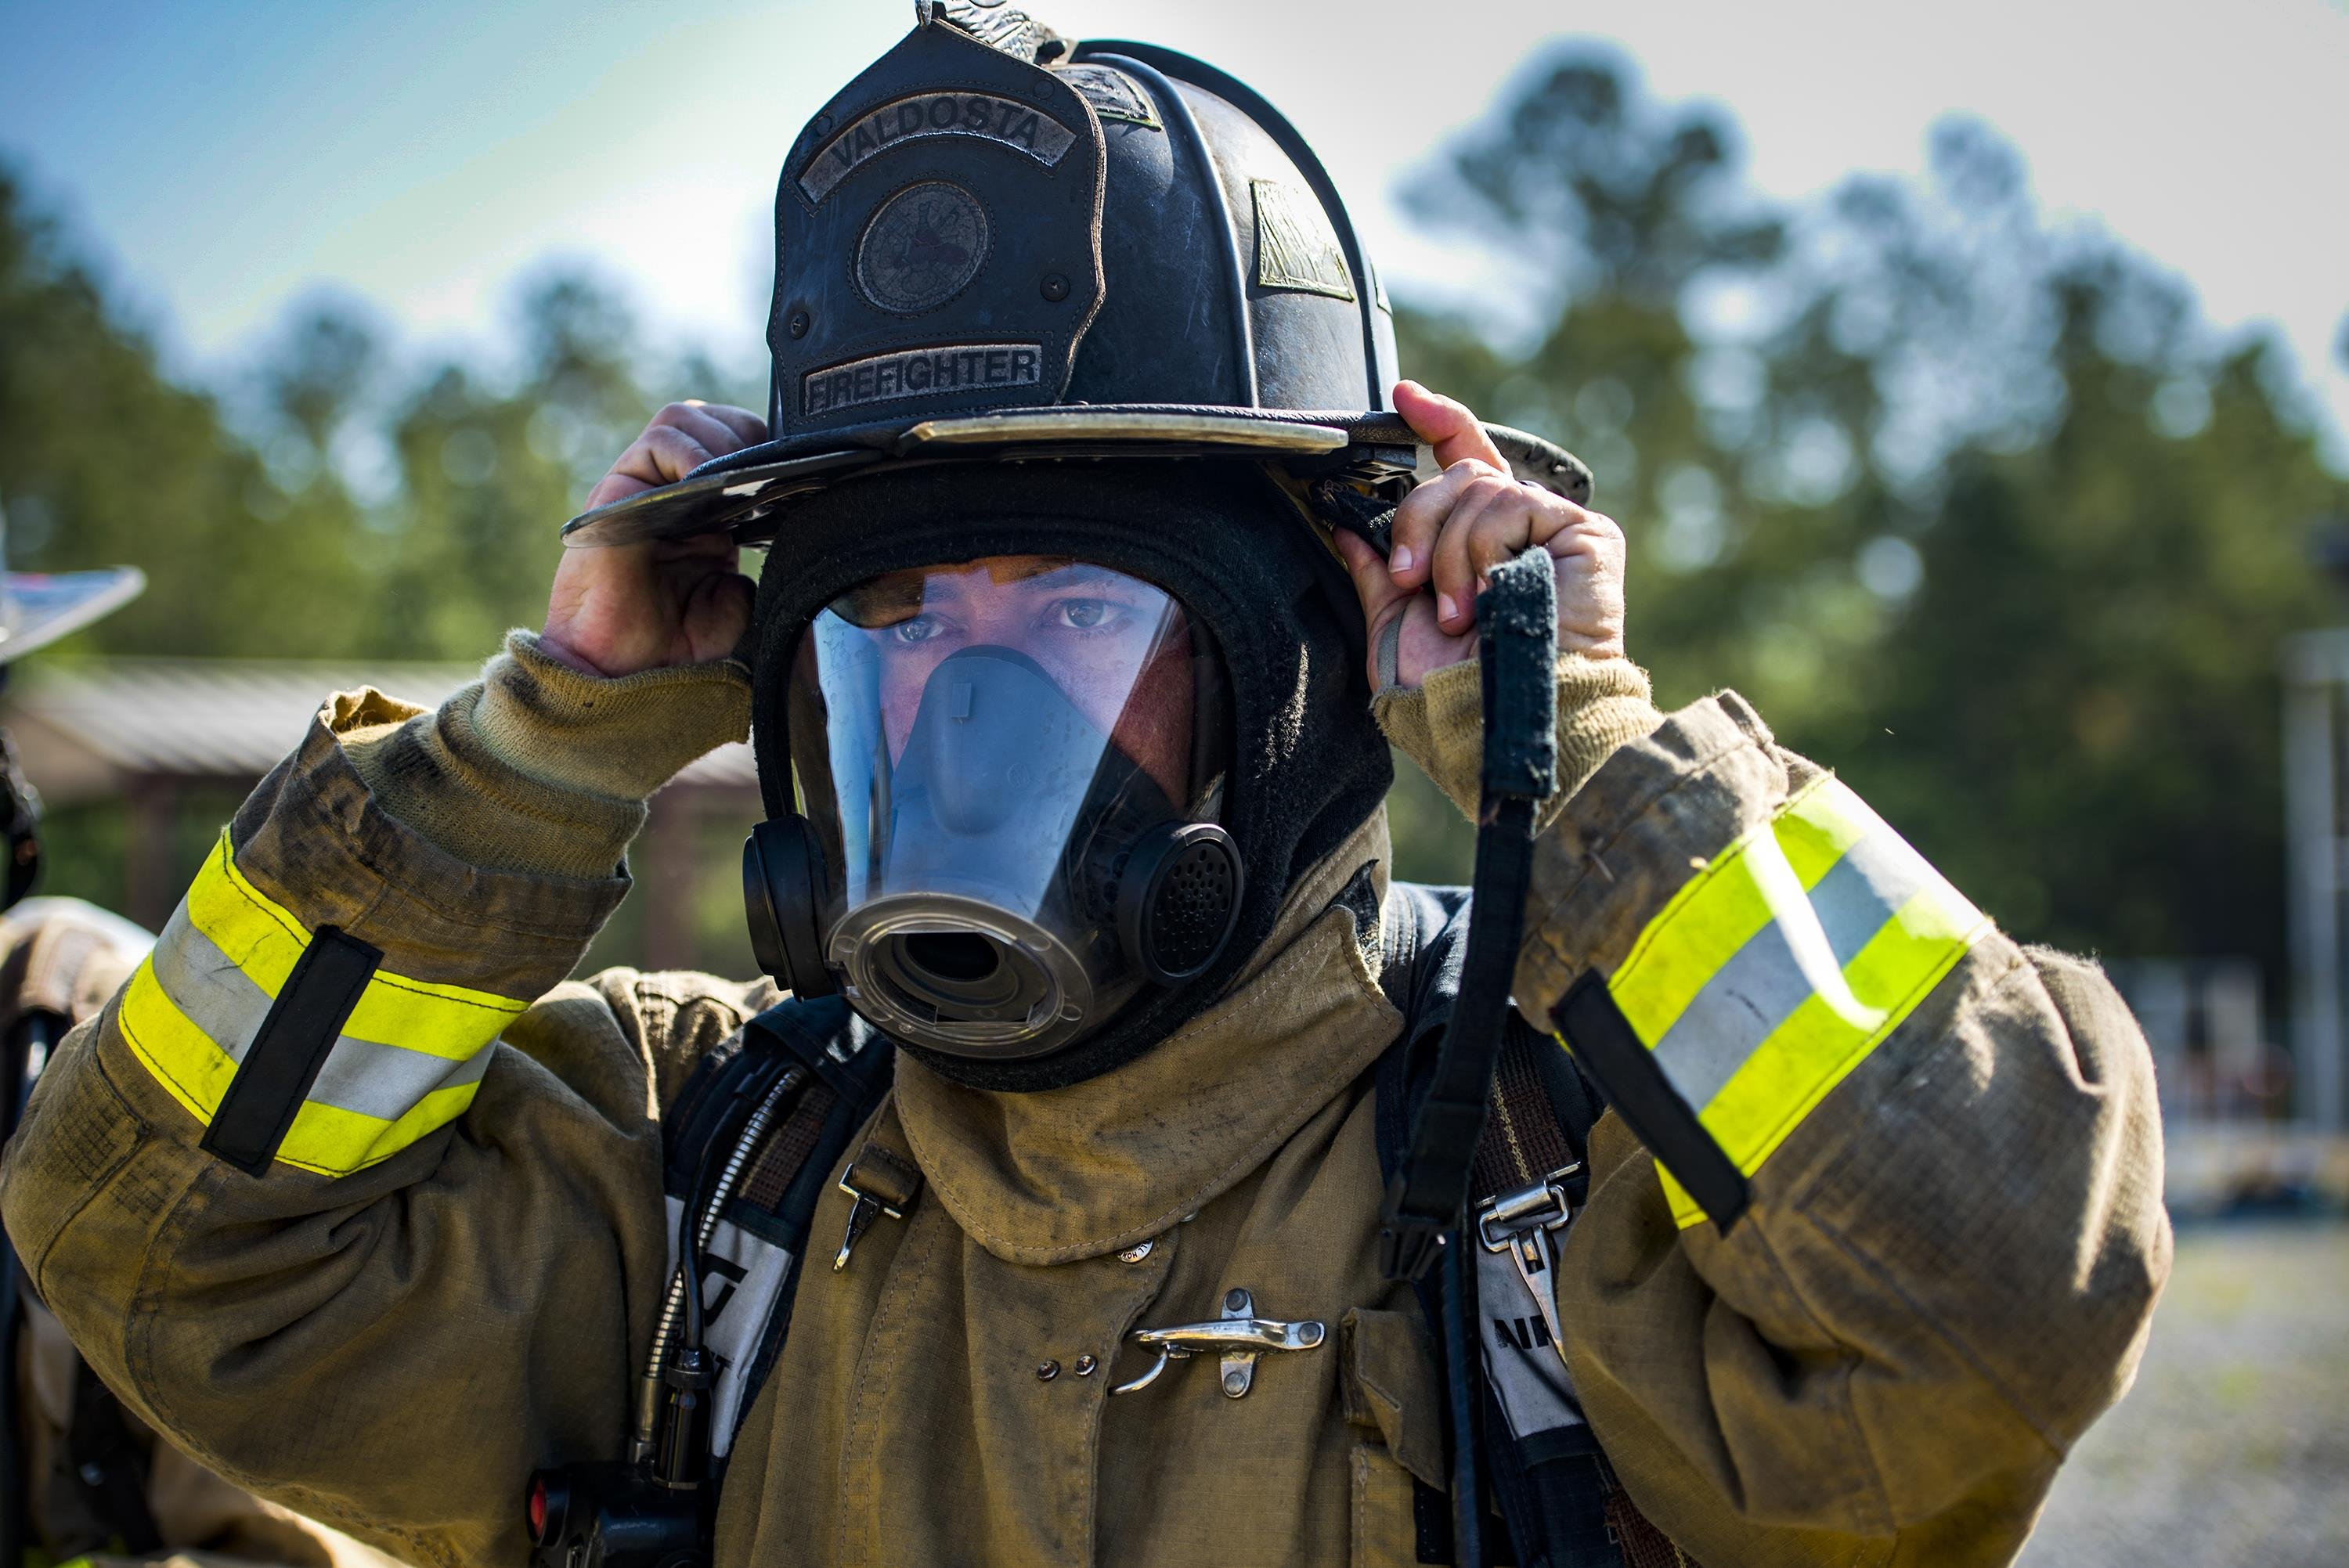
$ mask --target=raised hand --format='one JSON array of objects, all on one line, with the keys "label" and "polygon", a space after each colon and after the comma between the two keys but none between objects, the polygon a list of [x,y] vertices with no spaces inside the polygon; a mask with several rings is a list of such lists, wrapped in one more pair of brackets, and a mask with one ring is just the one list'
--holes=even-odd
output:
[{"label": "raised hand", "polygon": [[1371,679],[1377,682],[1377,649],[1391,623],[1402,618],[1396,676],[1403,686],[1417,686],[1430,672],[1475,656],[1475,597],[1489,568],[1533,545],[1542,546],[1551,557],[1557,583],[1560,650],[1601,658],[1624,655],[1624,537],[1615,521],[1535,485],[1518,482],[1468,407],[1407,380],[1394,388],[1394,407],[1433,451],[1444,473],[1414,489],[1397,510],[1388,557],[1342,530],[1335,536],[1362,603],[1371,646]]},{"label": "raised hand", "polygon": [[[739,570],[739,552],[728,533],[720,532],[678,541],[565,550],[554,577],[541,644],[551,655],[585,673],[609,677],[722,657],[737,646],[749,624],[755,587]],[[690,400],[664,407],[592,490],[585,503],[590,509],[678,480],[703,462],[766,438],[766,424],[760,416],[738,407]]]}]

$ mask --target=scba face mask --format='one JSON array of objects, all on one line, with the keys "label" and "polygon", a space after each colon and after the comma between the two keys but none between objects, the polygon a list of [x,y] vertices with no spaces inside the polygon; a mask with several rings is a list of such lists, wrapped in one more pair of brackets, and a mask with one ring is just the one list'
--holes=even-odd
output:
[{"label": "scba face mask", "polygon": [[1009,555],[881,574],[836,597],[808,624],[793,665],[790,699],[792,761],[804,810],[805,892],[784,863],[786,895],[813,914],[778,907],[778,925],[802,924],[800,967],[815,956],[860,1013],[895,1038],[961,1057],[1010,1060],[1052,1052],[1101,1025],[1149,985],[1176,985],[1205,971],[1226,944],[1240,906],[1242,867],[1229,835],[1218,823],[1231,746],[1226,677],[1204,628],[1164,590],[1102,565],[1061,557]]}]

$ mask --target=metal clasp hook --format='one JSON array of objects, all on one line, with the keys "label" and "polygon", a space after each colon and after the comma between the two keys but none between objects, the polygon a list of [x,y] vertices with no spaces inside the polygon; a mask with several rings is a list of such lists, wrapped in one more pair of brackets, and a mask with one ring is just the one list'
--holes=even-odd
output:
[{"label": "metal clasp hook", "polygon": [[854,1246],[878,1216],[902,1221],[917,1200],[923,1185],[923,1176],[916,1167],[877,1142],[868,1142],[837,1183],[838,1190],[854,1200],[842,1242],[833,1263],[834,1273],[845,1270]]},{"label": "metal clasp hook", "polygon": [[1574,1212],[1564,1184],[1582,1169],[1576,1161],[1524,1188],[1486,1200],[1477,1207],[1476,1228],[1479,1240],[1486,1253],[1510,1255],[1522,1284],[1544,1321],[1553,1346],[1563,1360],[1566,1352],[1550,1273],[1554,1257],[1552,1236],[1569,1223]]},{"label": "metal clasp hook", "polygon": [[1285,1321],[1257,1318],[1251,1292],[1236,1287],[1225,1294],[1221,1319],[1134,1331],[1133,1342],[1158,1352],[1153,1365],[1138,1377],[1109,1387],[1110,1396],[1128,1394],[1147,1387],[1163,1374],[1170,1362],[1216,1350],[1223,1351],[1220,1382],[1225,1396],[1238,1399],[1250,1390],[1257,1356],[1267,1352],[1311,1350],[1326,1341],[1326,1325],[1317,1320]]}]

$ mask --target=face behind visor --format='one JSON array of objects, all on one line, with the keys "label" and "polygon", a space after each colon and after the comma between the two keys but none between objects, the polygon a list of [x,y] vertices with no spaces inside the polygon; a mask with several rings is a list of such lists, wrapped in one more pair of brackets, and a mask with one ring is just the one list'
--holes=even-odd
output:
[{"label": "face behind visor", "polygon": [[1241,863],[1218,822],[1231,736],[1223,670],[1202,629],[1164,590],[1104,566],[1052,556],[997,556],[878,576],[837,597],[810,623],[794,665],[791,725],[793,767],[822,863],[816,926],[823,963],[861,1013],[895,1037],[961,1056],[1010,1060],[1052,1051],[1100,1025],[1151,984],[1175,984],[1205,970],[1225,945],[1240,905]]}]

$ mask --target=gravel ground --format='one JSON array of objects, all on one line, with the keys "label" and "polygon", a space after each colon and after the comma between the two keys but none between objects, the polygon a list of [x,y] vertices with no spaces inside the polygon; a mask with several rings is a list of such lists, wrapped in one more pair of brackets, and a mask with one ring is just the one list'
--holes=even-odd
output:
[{"label": "gravel ground", "polygon": [[2349,1226],[2336,1222],[2207,1222],[2180,1231],[2174,1274],[2157,1313],[2147,1352],[2132,1391],[2078,1444],[2020,1562],[2028,1568],[2334,1568],[2349,1565]]}]

